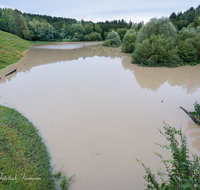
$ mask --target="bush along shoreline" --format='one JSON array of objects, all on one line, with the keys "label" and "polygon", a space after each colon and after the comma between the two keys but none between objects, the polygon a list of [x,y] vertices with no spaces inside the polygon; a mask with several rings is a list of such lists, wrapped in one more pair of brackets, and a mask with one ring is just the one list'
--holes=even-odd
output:
[{"label": "bush along shoreline", "polygon": [[122,47],[122,52],[127,53],[132,53],[132,63],[136,64],[140,66],[151,67],[175,67],[179,66],[188,65],[194,66],[200,63],[200,25],[195,28],[188,28],[184,27],[180,30],[178,32],[176,28],[168,18],[163,17],[158,19],[156,18],[150,19],[150,21],[141,27],[140,31],[134,31],[135,25],[131,29],[127,31],[124,37]]},{"label": "bush along shoreline", "polygon": [[119,34],[113,30],[108,34],[106,39],[102,45],[102,46],[115,47],[119,47],[121,44],[121,42]]},{"label": "bush along shoreline", "polygon": [[191,116],[195,118],[197,124],[200,125],[200,104],[196,101],[194,104],[194,111],[188,112],[192,115]]}]

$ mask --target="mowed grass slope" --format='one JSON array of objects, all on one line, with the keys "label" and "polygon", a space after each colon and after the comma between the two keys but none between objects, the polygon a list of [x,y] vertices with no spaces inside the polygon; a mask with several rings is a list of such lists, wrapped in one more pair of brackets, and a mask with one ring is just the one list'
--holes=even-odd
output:
[{"label": "mowed grass slope", "polygon": [[48,189],[55,189],[54,181],[52,177],[52,173],[49,159],[50,159],[46,148],[44,144],[35,127],[23,116],[13,109],[7,108],[0,105],[0,189],[8,189],[23,190],[27,189],[34,190],[39,189],[43,190]]},{"label": "mowed grass slope", "polygon": [[8,66],[19,61],[23,56],[23,52],[29,48],[34,42],[32,42],[22,39],[21,38],[17,36],[0,30],[0,70]]}]

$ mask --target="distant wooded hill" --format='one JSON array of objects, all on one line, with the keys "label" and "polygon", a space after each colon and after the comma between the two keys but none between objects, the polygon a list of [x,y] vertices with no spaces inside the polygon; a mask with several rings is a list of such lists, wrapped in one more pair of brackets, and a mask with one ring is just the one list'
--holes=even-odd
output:
[{"label": "distant wooded hill", "polygon": [[199,26],[200,24],[200,4],[196,9],[192,7],[186,11],[182,13],[183,12],[178,12],[177,14],[173,12],[170,16],[171,17],[169,17],[172,23],[176,26],[178,30],[180,30],[184,27],[189,27],[189,28],[193,27],[195,28]]},{"label": "distant wooded hill", "polygon": [[18,10],[13,10],[8,8],[0,9],[0,28],[1,30],[15,34],[22,38],[29,40],[33,40],[52,41],[56,40],[65,41],[96,41],[104,39],[104,34],[110,30],[108,29],[116,29],[121,28],[130,29],[132,25],[132,21],[128,23],[122,19],[123,20],[118,20],[94,23],[90,21],[83,21],[85,20],[77,21],[76,19],[68,18],[54,17],[43,15],[23,13]]},{"label": "distant wooded hill", "polygon": [[[141,22],[137,24],[132,23],[131,21],[128,23],[122,19],[123,20],[117,20],[101,22],[94,23],[90,21],[83,21],[85,20],[78,21],[75,19],[70,18],[54,17],[43,15],[23,13],[17,9],[13,10],[9,8],[0,9],[0,30],[1,30],[15,34],[20,37],[29,40],[52,41],[98,41],[106,39],[107,35],[110,31],[115,30],[119,35],[122,39],[127,30],[131,28],[134,24],[134,29],[139,30],[145,22]],[[172,13],[169,17],[171,21],[176,27],[179,30],[184,27],[196,27],[200,25],[200,5],[195,9],[192,7],[188,10],[183,13],[181,12],[177,13]]]}]

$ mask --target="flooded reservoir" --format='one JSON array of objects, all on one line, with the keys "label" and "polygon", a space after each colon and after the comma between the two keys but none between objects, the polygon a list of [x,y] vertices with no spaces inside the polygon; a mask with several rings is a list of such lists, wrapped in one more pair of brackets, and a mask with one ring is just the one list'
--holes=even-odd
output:
[{"label": "flooded reservoir", "polygon": [[[163,129],[163,120],[169,125],[178,129],[180,125],[187,137],[188,145],[191,152],[200,156],[200,127],[191,120],[179,107],[181,106],[189,111],[193,111],[193,103],[200,100],[200,65],[194,66],[186,66],[175,68],[146,68],[131,64],[131,54],[121,53],[121,48],[110,48],[101,46],[101,42],[83,42],[81,43],[52,43],[32,46],[21,61],[5,69],[0,72],[0,104],[17,110],[31,121],[39,131],[49,151],[51,158],[51,163],[55,172],[61,169],[69,177],[75,173],[75,182],[70,186],[71,190],[122,190],[144,189],[144,169],[136,160],[136,158],[140,160],[156,174],[157,166],[164,168],[154,152],[162,153],[165,158],[169,159],[171,155],[169,151],[159,147],[154,143],[169,144],[159,132],[158,128]],[[16,72],[6,75],[16,69]]]}]

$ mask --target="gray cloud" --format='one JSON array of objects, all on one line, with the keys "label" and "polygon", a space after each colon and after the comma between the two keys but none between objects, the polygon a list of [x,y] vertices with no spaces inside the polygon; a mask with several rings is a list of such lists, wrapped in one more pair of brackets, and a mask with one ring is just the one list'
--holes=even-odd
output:
[{"label": "gray cloud", "polygon": [[177,1],[171,0],[165,1],[151,0],[153,1],[143,0],[139,1],[129,0],[118,1],[114,0],[103,0],[99,1],[89,0],[84,1],[78,0],[59,0],[55,1],[51,0],[36,0],[32,1],[26,0],[8,0],[1,0],[0,7],[4,7],[21,10],[23,12],[35,14],[49,15],[52,16],[71,18],[74,18],[78,20],[84,19],[85,20],[90,20],[94,22],[109,20],[116,20],[123,19],[127,21],[131,20],[137,22],[144,20],[146,22],[151,18],[156,16],[158,17],[165,16],[169,16],[173,12],[185,11],[191,7],[196,7],[200,4],[197,0],[185,1],[185,2],[178,0]]}]

